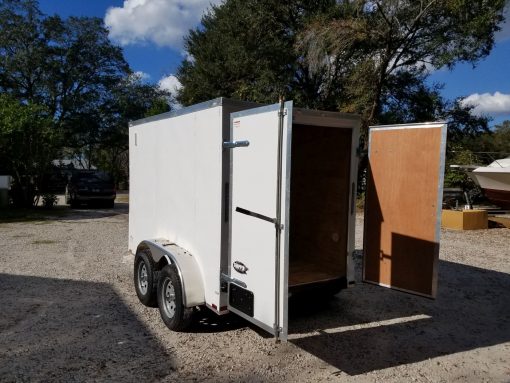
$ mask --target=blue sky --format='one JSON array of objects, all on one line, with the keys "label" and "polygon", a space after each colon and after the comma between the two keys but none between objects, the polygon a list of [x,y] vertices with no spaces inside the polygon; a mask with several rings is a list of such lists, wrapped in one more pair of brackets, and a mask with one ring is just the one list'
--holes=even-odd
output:
[{"label": "blue sky", "polygon": [[[127,60],[133,70],[139,72],[148,82],[159,83],[163,87],[172,91],[180,85],[173,75],[176,71],[179,64],[186,56],[183,46],[183,38],[189,29],[198,25],[201,16],[206,8],[212,3],[218,3],[222,0],[40,0],[40,9],[47,14],[58,14],[65,18],[72,15],[81,16],[94,16],[103,18],[110,31],[111,40],[122,46]],[[494,125],[510,117],[510,21],[503,26],[503,31],[498,34],[495,47],[489,56],[474,68],[467,64],[457,65],[452,71],[440,70],[431,74],[430,81],[444,84],[443,95],[450,100],[461,96],[468,102],[476,106],[476,112],[492,116]]]}]

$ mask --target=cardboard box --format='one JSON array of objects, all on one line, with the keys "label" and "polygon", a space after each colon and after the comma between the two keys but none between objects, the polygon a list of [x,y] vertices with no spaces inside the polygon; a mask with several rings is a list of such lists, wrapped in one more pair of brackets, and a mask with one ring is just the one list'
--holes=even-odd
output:
[{"label": "cardboard box", "polygon": [[473,230],[488,229],[488,216],[487,211],[483,210],[464,210],[460,211],[456,210],[442,210],[442,227],[450,229],[459,230]]}]

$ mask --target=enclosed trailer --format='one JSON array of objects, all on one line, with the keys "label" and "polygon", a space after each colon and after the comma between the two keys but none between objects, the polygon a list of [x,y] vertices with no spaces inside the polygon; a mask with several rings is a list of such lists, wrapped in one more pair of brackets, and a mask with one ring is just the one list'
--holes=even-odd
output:
[{"label": "enclosed trailer", "polygon": [[[179,330],[185,327],[194,306],[206,306],[219,315],[232,311],[281,339],[287,338],[289,296],[304,290],[315,291],[319,294],[332,294],[355,283],[353,262],[360,119],[355,115],[293,108],[292,101],[266,106],[220,98],[180,110],[133,122],[130,127],[130,189],[129,250],[135,253],[134,277],[137,294],[144,304],[159,307],[163,319],[170,328]],[[385,127],[371,127],[369,135],[369,164],[367,180],[363,277],[365,281],[430,297],[436,295],[440,218],[446,127],[443,122]]]}]

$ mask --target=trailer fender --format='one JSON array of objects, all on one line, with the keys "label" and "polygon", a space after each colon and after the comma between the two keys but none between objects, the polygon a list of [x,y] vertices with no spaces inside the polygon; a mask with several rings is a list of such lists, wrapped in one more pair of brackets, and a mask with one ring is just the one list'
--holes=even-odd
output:
[{"label": "trailer fender", "polygon": [[184,249],[174,243],[160,239],[155,239],[151,240],[144,240],[138,246],[137,251],[144,248],[149,248],[151,256],[155,263],[160,264],[164,257],[168,264],[173,264],[177,269],[183,292],[183,303],[185,307],[193,307],[205,304],[205,297],[203,279],[196,257]]}]

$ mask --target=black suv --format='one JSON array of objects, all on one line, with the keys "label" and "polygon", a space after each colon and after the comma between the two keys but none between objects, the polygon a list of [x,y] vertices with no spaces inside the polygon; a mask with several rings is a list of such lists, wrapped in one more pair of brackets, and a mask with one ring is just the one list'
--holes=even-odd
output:
[{"label": "black suv", "polygon": [[66,203],[71,205],[72,209],[83,203],[91,204],[97,202],[106,207],[110,208],[114,208],[114,201],[116,197],[116,192],[113,179],[109,174],[98,171],[79,171],[81,172],[76,172],[72,175],[66,188]]}]

